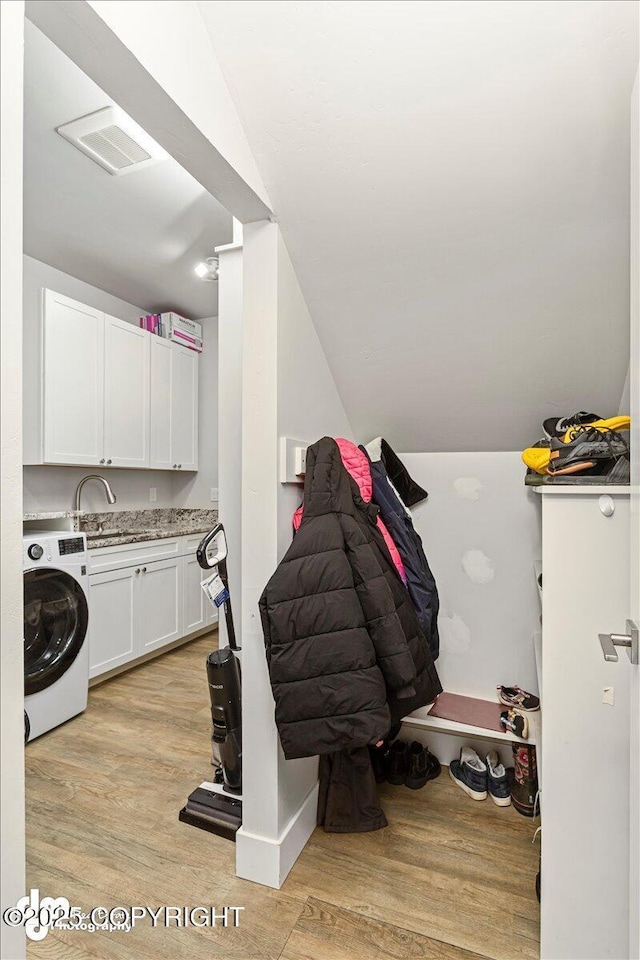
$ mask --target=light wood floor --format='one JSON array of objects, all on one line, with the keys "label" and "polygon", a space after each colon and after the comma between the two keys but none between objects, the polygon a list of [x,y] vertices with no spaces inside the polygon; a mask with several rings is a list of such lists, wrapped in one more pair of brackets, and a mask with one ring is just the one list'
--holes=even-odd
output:
[{"label": "light wood floor", "polygon": [[534,891],[538,851],[531,843],[533,825],[510,808],[473,802],[452,784],[446,772],[420,792],[384,785],[381,791],[389,828],[366,835],[331,835],[317,829],[280,892],[234,878],[234,844],[178,822],[177,814],[192,789],[209,776],[209,712],[204,659],[217,640],[214,633],[92,689],[87,713],[31,743],[26,750],[28,883],[44,896],[64,896],[87,912],[91,906],[245,906],[239,928],[152,928],[148,921],[129,932],[51,931],[43,941],[29,944],[30,959],[99,960],[201,960],[381,960],[385,958],[532,960],[538,956],[538,907]]}]

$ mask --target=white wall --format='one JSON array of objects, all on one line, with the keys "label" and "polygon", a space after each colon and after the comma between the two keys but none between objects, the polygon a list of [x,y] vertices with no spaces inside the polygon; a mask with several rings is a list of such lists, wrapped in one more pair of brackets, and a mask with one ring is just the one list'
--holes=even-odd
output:
[{"label": "white wall", "polygon": [[[582,2],[346,2],[248,3],[202,0],[203,16],[262,174],[350,420],[358,433],[393,433],[402,450],[514,450],[538,439],[541,418],[586,409],[615,414],[628,362],[628,136],[628,97],[638,63],[638,4],[605,0]],[[554,343],[570,343],[571,363]],[[592,349],[603,338],[607,350]]]},{"label": "white wall", "polygon": [[[342,404],[283,239],[278,235],[278,299],[277,414],[278,436],[303,440],[312,443],[325,435],[352,438],[352,430]],[[279,750],[279,828],[281,832],[312,788],[317,778],[317,759],[287,761]],[[278,483],[278,560],[284,555],[292,540],[292,514],[302,501],[302,485]]]},{"label": "white wall", "polygon": [[[412,475],[429,493],[428,499],[412,508],[413,522],[422,539],[431,569],[436,579],[440,600],[440,654],[436,666],[445,691],[496,701],[497,684],[517,684],[534,693],[538,692],[532,636],[540,627],[540,604],[533,563],[541,556],[540,498],[524,485],[525,468],[518,452],[474,453],[416,453],[399,455]],[[457,756],[466,739],[408,728],[407,737],[426,743],[444,764]],[[483,755],[497,745],[473,740],[475,748]],[[504,763],[513,763],[509,746],[498,748]]]},{"label": "white wall", "polygon": [[417,453],[400,455],[414,479],[428,491],[430,498],[412,509],[414,524],[423,541],[425,552],[437,582],[440,599],[439,623],[441,652],[436,664],[444,690],[495,701],[497,684],[518,685],[532,692],[538,692],[532,639],[540,624],[540,606],[533,565],[541,556],[539,499],[524,483],[525,468],[518,452],[492,453]]},{"label": "white wall", "polygon": [[[22,510],[21,472],[22,468],[21,430],[22,380],[22,133],[22,56],[24,3],[14,2],[0,4],[0,163],[2,170],[0,193],[0,245],[2,252],[0,271],[0,345],[2,360],[2,375],[0,379],[0,510],[2,518],[2,536],[0,542],[0,667],[1,696],[0,740],[2,755],[2,776],[0,780],[0,821],[2,854],[0,865],[1,912],[25,894],[24,782],[23,653],[22,567],[21,558]],[[7,960],[22,960],[25,955],[24,928],[11,928],[0,922],[0,954]]]},{"label": "white wall", "polygon": [[[200,469],[196,475],[176,475],[169,471],[109,469],[109,480],[118,499],[116,505],[108,506],[100,485],[88,484],[83,490],[83,508],[87,510],[111,511],[126,509],[141,509],[156,506],[211,506],[210,489],[217,486],[217,326],[216,317],[202,322],[205,344],[200,363],[199,403]],[[25,256],[23,290],[25,371],[37,371],[38,323],[41,307],[41,289],[46,287],[136,325],[146,309],[131,304],[33,258]],[[24,512],[72,508],[75,489],[80,479],[91,471],[84,467],[44,466],[26,466],[24,470]],[[25,437],[38,414],[40,403],[37,377],[30,373],[25,391],[24,425]],[[157,488],[157,500],[152,504],[149,493],[150,487]]]}]

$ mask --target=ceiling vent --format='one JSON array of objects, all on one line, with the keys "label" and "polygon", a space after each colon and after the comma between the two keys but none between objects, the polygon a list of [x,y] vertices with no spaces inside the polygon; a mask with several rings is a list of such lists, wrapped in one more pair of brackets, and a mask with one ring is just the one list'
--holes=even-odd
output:
[{"label": "ceiling vent", "polygon": [[165,158],[167,154],[139,126],[118,107],[109,106],[86,116],[58,127],[57,132],[112,175],[119,176],[147,167]]}]

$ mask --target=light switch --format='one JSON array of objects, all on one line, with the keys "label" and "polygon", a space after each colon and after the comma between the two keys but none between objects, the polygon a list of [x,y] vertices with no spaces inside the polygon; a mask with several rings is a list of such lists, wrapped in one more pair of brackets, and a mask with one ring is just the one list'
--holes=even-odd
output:
[{"label": "light switch", "polygon": [[210,491],[210,498],[211,502],[218,502],[219,494],[218,488],[212,487]]},{"label": "light switch", "polygon": [[614,686],[608,686],[603,688],[603,696],[602,703],[610,705],[614,705]]}]

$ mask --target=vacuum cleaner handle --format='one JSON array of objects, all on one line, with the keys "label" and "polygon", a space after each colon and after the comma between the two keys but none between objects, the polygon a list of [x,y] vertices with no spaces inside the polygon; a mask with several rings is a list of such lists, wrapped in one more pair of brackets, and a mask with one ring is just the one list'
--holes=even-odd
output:
[{"label": "vacuum cleaner handle", "polygon": [[[201,568],[207,570],[211,569],[216,566],[223,564],[226,573],[226,535],[222,523],[217,523],[215,527],[201,540],[196,552],[196,557]],[[210,561],[207,554],[208,549],[211,544],[221,533],[223,536],[224,552],[216,554],[214,558]]]},{"label": "vacuum cleaner handle", "polygon": [[[226,534],[222,523],[218,523],[201,541],[196,552],[197,561],[202,569],[209,570],[216,568],[223,584],[229,594],[229,588],[226,558],[227,552]],[[229,645],[232,650],[238,651],[242,649],[237,645],[230,597],[224,603],[225,616]],[[217,552],[212,557],[208,557],[208,548],[216,540]]]}]

